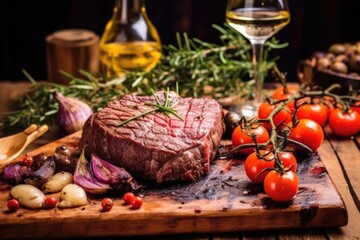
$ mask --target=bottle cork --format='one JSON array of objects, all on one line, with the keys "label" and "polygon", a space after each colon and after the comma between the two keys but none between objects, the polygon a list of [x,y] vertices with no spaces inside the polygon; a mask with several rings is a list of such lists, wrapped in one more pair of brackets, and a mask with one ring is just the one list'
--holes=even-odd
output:
[{"label": "bottle cork", "polygon": [[94,32],[83,29],[66,29],[64,30],[56,31],[46,37],[46,50],[47,66],[48,80],[53,82],[67,85],[70,79],[61,74],[60,69],[74,76],[79,77],[79,68],[90,72],[99,70],[99,37]]}]

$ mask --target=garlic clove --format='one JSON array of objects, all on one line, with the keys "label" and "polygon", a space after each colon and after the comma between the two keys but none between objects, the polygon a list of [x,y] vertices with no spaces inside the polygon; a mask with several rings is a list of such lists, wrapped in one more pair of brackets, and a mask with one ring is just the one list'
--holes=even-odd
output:
[{"label": "garlic clove", "polygon": [[89,105],[77,98],[67,97],[56,91],[53,94],[55,98],[59,104],[58,121],[59,126],[65,130],[69,134],[73,133],[82,129],[85,122],[93,113],[93,112]]},{"label": "garlic clove", "polygon": [[45,193],[52,193],[59,192],[67,185],[71,183],[73,183],[73,176],[71,173],[65,172],[60,172],[55,174],[43,185],[42,190]]},{"label": "garlic clove", "polygon": [[60,196],[60,201],[58,205],[59,208],[67,208],[83,206],[87,204],[87,197],[86,193],[83,188],[75,184],[72,183],[67,185],[62,189]]},{"label": "garlic clove", "polygon": [[25,184],[21,184],[14,187],[10,190],[10,196],[18,200],[20,204],[21,205],[28,208],[33,209],[39,209],[43,207],[45,199],[45,195],[37,188],[31,185]]}]

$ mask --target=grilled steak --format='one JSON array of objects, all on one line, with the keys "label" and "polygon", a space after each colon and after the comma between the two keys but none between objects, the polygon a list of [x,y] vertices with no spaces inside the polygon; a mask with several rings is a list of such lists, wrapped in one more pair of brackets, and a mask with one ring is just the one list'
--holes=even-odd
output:
[{"label": "grilled steak", "polygon": [[[213,99],[180,98],[174,92],[170,92],[168,98],[183,121],[172,115],[167,116],[162,112],[156,111],[131,121],[121,126],[116,126],[121,122],[154,108],[147,103],[156,103],[154,96],[141,96],[133,94],[128,94],[117,100],[110,102],[107,107],[92,115],[84,125],[82,136],[79,144],[80,148],[86,146],[87,152],[95,153],[102,158],[120,167],[124,168],[134,176],[160,183],[174,181],[193,181],[207,174],[210,169],[210,161],[214,158],[223,133],[223,115],[221,106]],[[165,92],[161,91],[154,93],[162,105],[166,101]]]}]

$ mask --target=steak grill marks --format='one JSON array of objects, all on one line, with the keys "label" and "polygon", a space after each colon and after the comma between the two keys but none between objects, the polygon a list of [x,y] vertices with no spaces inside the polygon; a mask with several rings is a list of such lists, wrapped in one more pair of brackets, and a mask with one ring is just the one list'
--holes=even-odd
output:
[{"label": "steak grill marks", "polygon": [[[129,122],[125,126],[115,127],[118,123],[152,108],[144,103],[156,101],[152,96],[139,96],[134,94],[124,95],[121,99],[110,102],[107,107],[91,116],[85,124],[80,142],[80,149],[86,144],[88,151],[97,153],[100,157],[126,170],[136,177],[157,182],[181,181],[196,180],[209,172],[210,162],[215,156],[223,131],[223,125],[222,121],[223,115],[221,106],[213,99],[178,98],[178,103],[173,107],[183,119],[183,122],[174,116],[166,117],[162,112],[155,112]],[[164,91],[155,92],[160,101],[165,101]],[[169,97],[172,102],[176,96],[176,92],[170,92]]]}]

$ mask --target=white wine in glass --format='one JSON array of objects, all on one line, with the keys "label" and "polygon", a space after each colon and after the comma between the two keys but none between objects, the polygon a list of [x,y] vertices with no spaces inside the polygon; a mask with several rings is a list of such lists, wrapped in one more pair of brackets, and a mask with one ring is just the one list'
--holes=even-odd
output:
[{"label": "white wine in glass", "polygon": [[290,15],[287,0],[228,0],[226,12],[226,20],[235,30],[239,32],[251,42],[253,54],[254,76],[255,83],[254,84],[253,99],[245,102],[238,106],[234,107],[233,111],[235,111],[246,117],[253,117],[257,115],[258,108],[262,101],[262,95],[261,95],[264,77],[260,70],[264,44],[266,40],[275,34],[290,22]]}]

